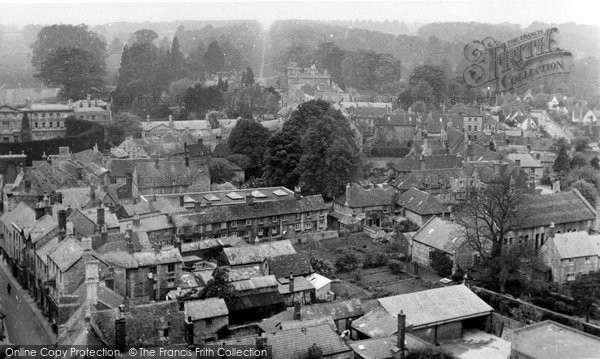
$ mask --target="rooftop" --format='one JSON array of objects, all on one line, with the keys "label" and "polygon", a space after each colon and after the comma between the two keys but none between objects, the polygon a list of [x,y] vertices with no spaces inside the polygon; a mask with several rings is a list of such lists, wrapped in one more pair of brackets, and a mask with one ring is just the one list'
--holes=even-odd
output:
[{"label": "rooftop", "polygon": [[364,315],[365,313],[364,307],[359,299],[346,300],[348,301],[314,304],[301,307],[301,319],[305,320],[329,316],[333,317],[334,320],[357,317]]},{"label": "rooftop", "polygon": [[194,321],[204,319],[213,318],[221,316],[224,316],[229,314],[225,301],[221,298],[206,298],[208,299],[185,301],[184,304],[184,313],[186,320],[189,316]]},{"label": "rooftop", "polygon": [[544,195],[532,195],[527,197],[517,215],[517,218],[522,218],[527,220],[516,225],[517,228],[528,228],[545,226],[549,226],[551,222],[558,224],[592,220],[596,220],[596,211],[575,188],[574,190],[570,191]]},{"label": "rooftop", "polygon": [[428,193],[415,188],[410,188],[409,190],[404,192],[398,197],[397,202],[398,205],[405,208],[410,211],[420,215],[439,214],[449,212],[447,208],[440,203],[436,198]]},{"label": "rooftop", "polygon": [[544,321],[519,329],[513,330],[511,335],[512,351],[525,355],[530,358],[539,359],[587,358],[597,358],[600,351],[600,339],[591,335],[555,322],[549,321]]},{"label": "rooftop", "polygon": [[380,188],[366,189],[355,184],[346,186],[346,190],[343,195],[335,198],[335,202],[353,208],[381,206],[387,206],[391,205],[393,190],[390,188]]},{"label": "rooftop", "polygon": [[378,300],[384,308],[391,314],[397,316],[402,309],[407,315],[407,321],[413,323],[415,330],[419,327],[427,327],[437,323],[448,322],[481,316],[488,315],[493,309],[463,284],[439,288],[382,298]]},{"label": "rooftop", "polygon": [[548,242],[552,241],[557,249],[559,257],[562,259],[584,257],[594,256],[600,254],[599,249],[600,249],[596,244],[600,236],[600,235],[591,235],[586,231],[580,231],[576,232],[570,232],[555,234],[555,238],[549,238]]},{"label": "rooftop", "polygon": [[306,356],[310,347],[316,344],[322,351],[323,356],[326,357],[351,351],[350,347],[337,334],[328,324],[323,324],[315,326],[280,331],[267,335],[267,345],[272,345],[273,358],[284,359],[293,359],[302,358]]},{"label": "rooftop", "polygon": [[292,254],[297,253],[289,240],[283,240],[272,242],[262,243],[252,246],[234,247],[224,248],[223,253],[230,265],[238,265],[255,263],[259,263],[268,258],[272,258],[281,255]]},{"label": "rooftop", "polygon": [[443,220],[437,217],[433,217],[422,226],[413,236],[413,240],[424,244],[430,247],[450,253],[458,246],[458,238],[462,232],[462,227],[454,222]]}]

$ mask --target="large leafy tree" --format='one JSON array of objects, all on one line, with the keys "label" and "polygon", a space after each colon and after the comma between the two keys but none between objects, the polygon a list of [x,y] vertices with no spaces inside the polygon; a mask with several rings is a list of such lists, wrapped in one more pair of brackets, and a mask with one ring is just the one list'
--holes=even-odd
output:
[{"label": "large leafy tree", "polygon": [[300,177],[299,168],[300,159],[302,155],[301,138],[301,132],[294,128],[278,132],[267,142],[266,149],[264,156],[264,175],[269,185],[276,186],[284,186],[290,188],[294,188],[298,183]]},{"label": "large leafy tree", "polygon": [[225,57],[224,52],[217,42],[214,41],[210,43],[204,56],[204,61],[206,68],[209,72],[214,73],[221,71],[225,65]]},{"label": "large leafy tree", "polygon": [[268,129],[267,129],[259,123],[253,120],[243,119],[238,121],[231,133],[228,141],[230,148],[233,153],[245,155],[249,157],[252,165],[248,170],[250,176],[260,177],[262,171],[263,155],[265,151],[265,147],[270,136]]},{"label": "large leafy tree", "polygon": [[223,93],[215,86],[204,87],[198,84],[193,87],[187,89],[184,94],[183,101],[187,110],[203,113],[213,110],[220,110],[223,105]]},{"label": "large leafy tree", "polygon": [[237,292],[231,283],[229,279],[229,273],[227,268],[223,267],[219,267],[215,269],[212,275],[212,279],[208,281],[207,285],[205,286],[200,295],[204,300],[206,298],[217,297],[221,298],[225,300],[226,304],[230,305],[240,298]]},{"label": "large leafy tree", "polygon": [[140,138],[141,136],[142,129],[139,117],[126,113],[119,113],[114,118],[107,126],[107,135],[105,139],[107,146],[115,147],[121,144],[127,137]]},{"label": "large leafy tree", "polygon": [[159,52],[157,47],[150,42],[137,42],[130,46],[126,44],[121,59],[121,65],[119,71],[119,75],[118,84],[115,97],[117,105],[128,105],[136,99],[145,95],[158,95],[154,87],[156,82],[159,65]]},{"label": "large leafy tree", "polygon": [[69,47],[55,49],[47,55],[38,67],[39,73],[34,76],[39,78],[46,86],[61,87],[60,96],[64,99],[76,99],[85,98],[86,94],[90,93],[90,88],[95,87],[101,87],[103,84],[103,77],[106,72],[106,63],[87,50],[79,48]]},{"label": "large leafy tree", "polygon": [[436,66],[428,65],[423,65],[416,67],[410,76],[409,81],[410,85],[417,85],[421,81],[427,82],[433,91],[433,95],[437,98],[441,99],[445,92],[445,76],[443,71],[440,67]]},{"label": "large leafy tree", "polygon": [[45,60],[59,48],[76,48],[88,51],[99,63],[104,63],[107,57],[106,44],[105,40],[98,34],[88,30],[87,26],[82,24],[77,26],[69,25],[53,25],[43,27],[38,33],[35,41],[32,47],[32,65],[39,70]]}]

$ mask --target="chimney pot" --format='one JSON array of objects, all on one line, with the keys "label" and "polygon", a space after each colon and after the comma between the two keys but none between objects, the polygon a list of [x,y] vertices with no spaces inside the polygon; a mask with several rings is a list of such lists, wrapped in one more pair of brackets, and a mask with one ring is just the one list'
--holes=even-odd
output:
[{"label": "chimney pot", "polygon": [[292,300],[294,297],[293,295],[294,291],[294,277],[293,273],[291,273],[289,279],[289,291],[292,295]]}]

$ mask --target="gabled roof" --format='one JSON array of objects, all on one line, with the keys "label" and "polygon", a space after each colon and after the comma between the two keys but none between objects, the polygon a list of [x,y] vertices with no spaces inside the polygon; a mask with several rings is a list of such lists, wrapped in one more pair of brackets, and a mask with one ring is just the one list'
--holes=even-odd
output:
[{"label": "gabled roof", "polygon": [[70,236],[58,244],[53,252],[49,254],[49,258],[58,266],[61,272],[65,272],[81,258],[84,252],[80,241],[71,236]]},{"label": "gabled roof", "polygon": [[558,224],[592,220],[596,220],[596,211],[575,188],[571,191],[542,195],[531,195],[526,198],[518,212],[516,218],[523,218],[523,222],[515,226],[517,228],[528,228],[545,226],[549,226],[551,222]]},{"label": "gabled roof", "polygon": [[268,318],[263,319],[261,322],[257,323],[258,327],[265,333],[272,333],[280,330],[280,324],[285,321],[289,321],[293,320],[293,310],[286,310],[272,316]]},{"label": "gabled roof", "polygon": [[[398,320],[382,308],[381,309],[370,311],[360,318],[353,321],[351,325],[354,330],[366,335],[370,338],[381,338],[388,337],[396,333],[398,328]],[[408,322],[406,326],[411,325]]]},{"label": "gabled roof", "polygon": [[12,228],[13,224],[17,226],[20,229],[24,229],[29,228],[34,224],[36,215],[33,209],[23,202],[19,202],[15,208],[11,211],[6,212],[0,217],[0,221],[8,228]]},{"label": "gabled roof", "polygon": [[281,240],[272,242],[262,243],[250,246],[236,247],[223,248],[223,254],[230,265],[239,265],[256,263],[260,263],[266,259],[288,254],[293,254],[297,253],[289,240]]},{"label": "gabled roof", "polygon": [[397,200],[398,205],[420,215],[436,214],[440,214],[448,212],[448,209],[441,204],[435,197],[423,191],[413,188],[411,188],[400,195]]},{"label": "gabled roof", "polygon": [[297,253],[293,254],[289,254],[273,257],[269,259],[269,274],[275,275],[277,278],[284,277],[289,277],[291,273],[295,276],[302,276],[310,274],[312,270],[309,256],[304,253]]},{"label": "gabled roof", "polygon": [[286,330],[302,328],[310,327],[324,324],[328,324],[333,330],[337,331],[337,328],[335,322],[332,317],[328,316],[326,317],[308,320],[292,320],[282,321],[280,324],[281,330]]},{"label": "gabled roof", "polygon": [[528,154],[524,154],[512,153],[506,156],[507,159],[516,162],[516,161],[520,161],[520,167],[527,168],[539,168],[543,167],[540,162],[535,159]]},{"label": "gabled roof", "polygon": [[454,222],[443,220],[437,217],[433,217],[422,226],[413,236],[413,240],[424,244],[430,247],[452,254],[453,250],[460,245],[461,241],[460,238],[462,231],[461,232],[462,227]]},{"label": "gabled roof", "polygon": [[284,359],[292,359],[303,358],[307,355],[309,348],[316,344],[321,350],[324,357],[334,356],[336,354],[346,353],[351,351],[350,347],[337,334],[328,324],[320,324],[322,325],[275,332],[271,334],[267,334],[267,344],[272,347],[273,358]]},{"label": "gabled roof", "polygon": [[[397,345],[397,336],[390,336],[385,338],[381,338],[369,339],[357,341],[353,341],[349,343],[355,353],[359,358],[366,359],[389,359],[398,357],[399,349]],[[419,338],[406,332],[405,341],[405,348],[409,351],[431,347],[430,344]]]},{"label": "gabled roof", "polygon": [[[408,172],[413,170],[430,169],[439,169],[458,168],[462,166],[463,158],[455,155],[435,155],[427,156],[423,155],[421,159],[415,156],[407,156],[393,166],[394,169],[400,172]],[[421,161],[423,161],[423,168],[421,168]]]},{"label": "gabled roof", "polygon": [[427,327],[434,325],[438,323],[455,321],[487,315],[493,311],[491,307],[464,285],[455,285],[412,293],[382,298],[378,299],[382,306],[392,315],[397,316],[401,310],[407,315],[406,319],[413,324],[414,328]]},{"label": "gabled roof", "polygon": [[564,259],[595,256],[599,254],[598,247],[594,244],[600,237],[600,235],[591,236],[587,231],[580,231],[576,232],[570,232],[555,234],[555,238],[549,238],[548,241],[552,241],[558,253],[560,259]]},{"label": "gabled roof", "polygon": [[[299,276],[294,277],[294,292],[295,293],[307,291],[314,291],[315,289],[313,285],[303,277]],[[280,294],[290,294],[289,287],[289,279],[285,279],[285,281],[278,281],[278,290]]]},{"label": "gabled roof", "polygon": [[31,242],[34,244],[39,240],[50,233],[58,227],[58,222],[56,218],[52,216],[48,215],[44,215],[34,223],[33,227],[28,230],[24,230],[26,237],[27,235],[31,236]]},{"label": "gabled roof", "polygon": [[342,205],[346,205],[351,208],[373,207],[378,206],[389,206],[392,200],[393,190],[390,188],[379,188],[367,189],[352,183],[351,185],[347,186],[344,195],[335,198],[335,202]]},{"label": "gabled roof", "polygon": [[184,302],[184,314],[185,318],[191,317],[192,321],[204,319],[213,318],[221,316],[225,316],[229,314],[225,301],[221,298],[209,298],[202,300],[190,300]]}]

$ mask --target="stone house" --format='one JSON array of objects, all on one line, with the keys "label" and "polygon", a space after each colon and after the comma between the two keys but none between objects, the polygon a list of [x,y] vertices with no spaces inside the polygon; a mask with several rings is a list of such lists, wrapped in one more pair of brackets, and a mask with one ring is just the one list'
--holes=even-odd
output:
[{"label": "stone house", "polygon": [[445,206],[433,196],[428,193],[415,188],[411,188],[397,197],[396,204],[401,210],[400,214],[414,223],[420,226],[422,225],[434,216],[438,216],[446,219],[450,213],[449,207]]},{"label": "stone house", "polygon": [[587,275],[600,269],[599,265],[600,245],[600,235],[590,235],[588,231],[579,231],[557,234],[550,237],[539,250],[539,255],[544,263],[551,268],[553,281],[560,284],[565,284]]},{"label": "stone house", "polygon": [[223,330],[227,330],[229,325],[229,312],[224,300],[220,298],[208,298],[203,300],[190,300],[184,302],[184,317],[187,322],[193,324],[193,332],[192,334],[194,339],[192,344],[199,344],[217,341],[222,334]]},{"label": "stone house", "polygon": [[333,211],[329,215],[333,220],[332,226],[339,228],[347,227],[349,223],[353,223],[355,219],[363,226],[368,227],[381,227],[386,221],[391,224],[391,217],[393,216],[395,208],[394,201],[394,191],[390,188],[377,188],[367,189],[355,184],[347,184],[345,192],[342,196],[336,197],[333,204]]}]

